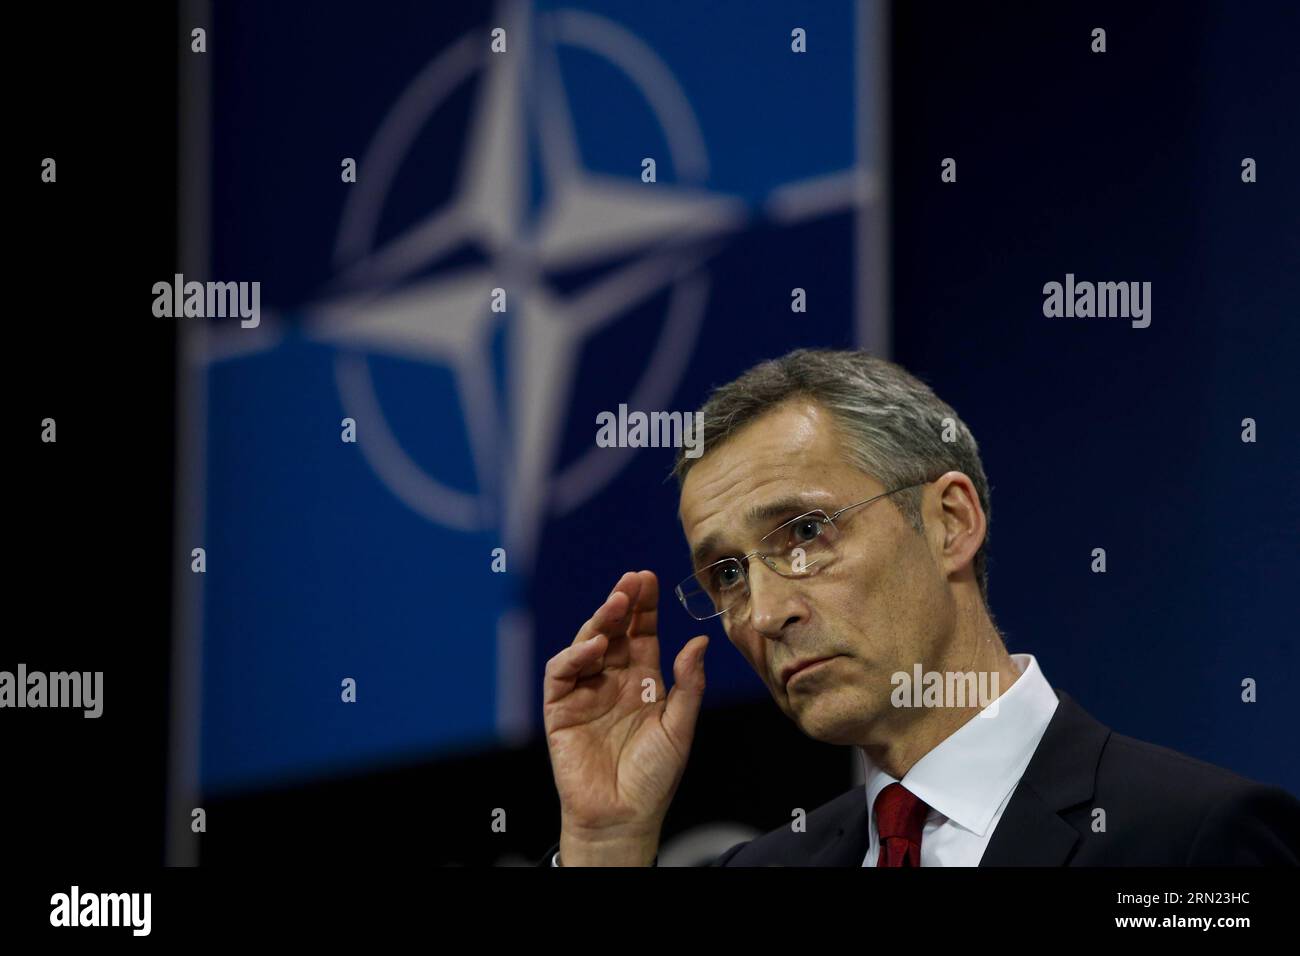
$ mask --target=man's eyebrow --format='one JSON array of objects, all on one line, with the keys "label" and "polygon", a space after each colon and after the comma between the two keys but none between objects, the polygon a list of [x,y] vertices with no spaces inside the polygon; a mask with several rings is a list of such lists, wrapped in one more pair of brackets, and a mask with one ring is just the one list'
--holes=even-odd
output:
[{"label": "man's eyebrow", "polygon": [[[751,525],[772,521],[782,517],[794,517],[823,506],[813,499],[805,495],[794,495],[784,497],[753,506],[745,513],[744,520]],[[696,569],[707,563],[722,546],[724,537],[723,532],[713,532],[700,541],[692,550],[692,560]]]}]

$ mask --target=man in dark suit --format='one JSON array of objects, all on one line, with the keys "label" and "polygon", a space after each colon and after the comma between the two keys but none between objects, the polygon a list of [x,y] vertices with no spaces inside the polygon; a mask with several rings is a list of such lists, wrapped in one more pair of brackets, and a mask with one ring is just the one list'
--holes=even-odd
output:
[{"label": "man in dark suit", "polygon": [[[679,513],[694,568],[673,591],[694,619],[720,618],[729,639],[766,682],[778,706],[811,738],[856,747],[866,766],[866,784],[764,836],[729,849],[714,865],[897,866],[1295,864],[1300,860],[1300,800],[1181,754],[1114,733],[1049,684],[1031,654],[1009,654],[988,610],[985,556],[990,511],[989,490],[974,438],[954,410],[903,369],[859,351],[800,350],[754,368],[713,393],[704,407],[703,456],[678,455]],[[540,865],[654,865],[664,818],[685,768],[703,693],[705,634],[689,640],[674,662],[674,687],[665,699],[659,661],[657,576],[645,570],[623,575],[605,602],[545,668],[543,716],[561,808],[561,837]]]}]

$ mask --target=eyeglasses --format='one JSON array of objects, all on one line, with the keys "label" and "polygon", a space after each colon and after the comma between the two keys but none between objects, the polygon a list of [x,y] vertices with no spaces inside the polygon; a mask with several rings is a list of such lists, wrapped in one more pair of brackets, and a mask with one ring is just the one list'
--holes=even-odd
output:
[{"label": "eyeglasses", "polygon": [[757,557],[774,572],[784,577],[805,577],[825,568],[833,559],[841,532],[834,522],[845,512],[898,492],[930,483],[923,481],[891,490],[845,507],[829,515],[824,510],[816,509],[787,521],[760,539],[759,547],[740,558],[725,558],[704,567],[681,581],[675,588],[676,595],[689,615],[698,620],[707,620],[718,616],[735,607],[749,596],[747,564],[750,557]]}]

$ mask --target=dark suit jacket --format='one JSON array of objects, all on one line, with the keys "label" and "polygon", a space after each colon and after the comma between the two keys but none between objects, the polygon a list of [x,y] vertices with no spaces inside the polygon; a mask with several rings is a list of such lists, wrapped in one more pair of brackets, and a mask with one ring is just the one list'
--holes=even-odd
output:
[{"label": "dark suit jacket", "polygon": [[[1300,865],[1300,801],[1279,787],[1264,785],[1174,751],[1113,732],[1090,715],[1064,691],[1056,690],[1060,703],[992,835],[979,866],[1095,866]],[[808,814],[805,833],[794,833],[788,825],[733,847],[709,864],[716,866],[861,866],[868,848],[868,819],[864,790],[860,785]],[[1094,809],[1105,810],[1105,832],[1093,832]],[[559,843],[550,848],[538,865],[549,866]]]}]

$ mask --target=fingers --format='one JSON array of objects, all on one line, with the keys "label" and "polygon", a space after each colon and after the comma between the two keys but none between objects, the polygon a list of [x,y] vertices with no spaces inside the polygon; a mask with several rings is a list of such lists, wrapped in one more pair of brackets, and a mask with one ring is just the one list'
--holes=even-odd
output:
[{"label": "fingers", "polygon": [[[658,581],[653,572],[644,570],[639,572],[627,572],[622,575],[605,601],[579,629],[571,646],[548,662],[544,690],[544,702],[550,702],[572,691],[578,680],[595,675],[607,667],[626,667],[631,663],[651,669],[658,675],[660,667],[657,636],[658,598]],[[602,639],[597,653],[589,642],[598,637]]]},{"label": "fingers", "polygon": [[627,632],[627,651],[630,664],[648,669],[658,674],[661,669],[659,642],[657,638],[659,590],[657,577],[652,571],[642,570],[636,574],[639,585],[639,595],[630,610]]},{"label": "fingers", "polygon": [[548,661],[544,672],[543,693],[543,704],[550,704],[564,697],[574,689],[578,680],[602,670],[604,653],[608,646],[608,638],[603,635],[597,635],[587,641],[576,643],[558,653]]},{"label": "fingers", "polygon": [[600,632],[612,638],[625,636],[628,620],[628,612],[638,595],[640,584],[637,573],[628,572],[622,575],[606,600],[597,610],[580,628],[572,643],[575,645],[587,640]]},{"label": "fingers", "polygon": [[709,640],[706,635],[697,635],[684,646],[674,662],[674,685],[668,696],[662,720],[665,730],[680,752],[684,753],[689,747],[702,701],[705,687],[704,656]]},{"label": "fingers", "polygon": [[644,570],[635,573],[640,586],[639,594],[633,602],[631,620],[628,631],[628,636],[633,637],[652,635],[657,635],[657,622],[659,591],[657,577],[652,571]]}]

